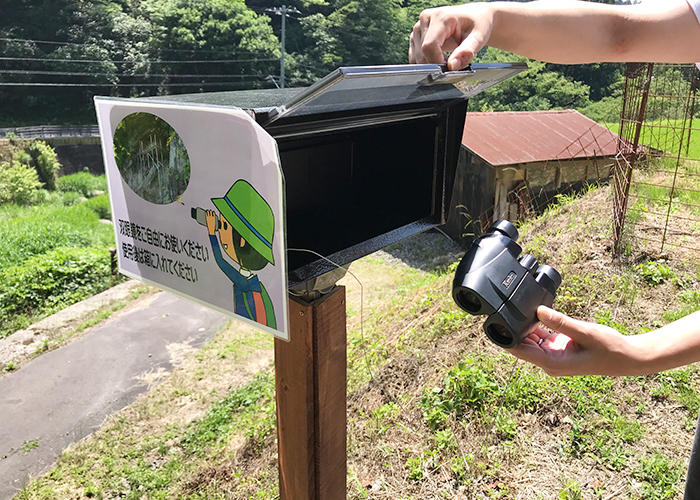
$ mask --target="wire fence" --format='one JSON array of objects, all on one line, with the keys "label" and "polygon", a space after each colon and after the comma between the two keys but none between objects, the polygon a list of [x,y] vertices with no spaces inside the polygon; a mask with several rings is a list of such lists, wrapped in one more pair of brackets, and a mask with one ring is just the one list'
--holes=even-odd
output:
[{"label": "wire fence", "polygon": [[633,249],[650,256],[660,256],[671,251],[684,251],[697,252],[700,248],[700,140],[700,120],[695,116],[698,111],[696,101],[698,82],[698,69],[693,65],[647,64],[631,64],[627,66],[621,118],[619,151],[614,173],[614,209],[613,218],[614,248],[617,255],[630,254]]}]

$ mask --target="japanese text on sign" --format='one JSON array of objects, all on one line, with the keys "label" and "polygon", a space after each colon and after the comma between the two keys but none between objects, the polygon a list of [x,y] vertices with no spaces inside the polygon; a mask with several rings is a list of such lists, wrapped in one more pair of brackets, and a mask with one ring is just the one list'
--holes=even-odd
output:
[{"label": "japanese text on sign", "polygon": [[130,221],[118,219],[120,234],[138,241],[178,254],[184,254],[190,258],[203,262],[205,262],[209,260],[208,248],[200,243],[192,240],[182,240],[174,235],[165,233],[145,227]]}]

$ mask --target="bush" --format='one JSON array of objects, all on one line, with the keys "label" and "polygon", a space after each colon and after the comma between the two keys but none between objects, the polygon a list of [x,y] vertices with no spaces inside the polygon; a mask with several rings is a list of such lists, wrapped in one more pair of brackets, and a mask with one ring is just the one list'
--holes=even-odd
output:
[{"label": "bush", "polygon": [[84,198],[89,198],[95,195],[95,191],[106,191],[107,189],[106,177],[104,175],[100,176],[93,175],[88,172],[81,172],[69,175],[58,178],[58,189],[63,192],[75,192],[80,193]]},{"label": "bush", "polygon": [[111,208],[109,199],[108,194],[104,193],[88,200],[84,204],[99,216],[100,219],[111,219]]},{"label": "bush", "polygon": [[34,199],[34,203],[38,205],[42,204],[47,205],[54,205],[58,204],[63,205],[62,193],[57,192],[53,191],[49,191],[45,189],[38,189],[35,193]]},{"label": "bush", "polygon": [[87,201],[87,198],[82,195],[82,193],[71,191],[61,193],[61,201],[64,206],[72,206]]},{"label": "bush", "polygon": [[80,247],[103,246],[108,247],[114,245],[114,232],[111,226],[100,223],[97,215],[88,207],[81,203],[70,207],[43,205],[40,210],[33,207],[22,207],[14,205],[7,205],[0,207],[0,263],[0,269],[15,265],[19,265],[32,256],[42,254],[59,247]]},{"label": "bush", "polygon": [[0,163],[0,204],[5,203],[11,203],[19,205],[27,205],[33,202],[37,191],[41,186],[35,169],[14,159],[12,164],[5,162]]},{"label": "bush", "polygon": [[62,247],[27,259],[23,264],[9,267],[0,271],[0,328],[0,338],[12,334],[19,318],[22,323],[26,323],[26,318],[47,315],[102,291],[111,286],[110,255],[108,248],[68,248]]},{"label": "bush", "polygon": [[54,149],[43,141],[33,141],[29,148],[29,152],[41,180],[47,189],[51,191],[55,190],[58,177],[57,175],[61,166],[57,159],[56,153]]}]

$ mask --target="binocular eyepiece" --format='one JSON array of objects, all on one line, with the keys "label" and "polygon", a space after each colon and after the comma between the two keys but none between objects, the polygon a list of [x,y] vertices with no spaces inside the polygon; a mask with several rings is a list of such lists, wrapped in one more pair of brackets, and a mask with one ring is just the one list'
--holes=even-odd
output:
[{"label": "binocular eyepiece", "polygon": [[523,249],[516,243],[518,232],[514,225],[506,220],[497,220],[481,237],[474,241],[457,268],[453,284],[453,297],[458,306],[472,315],[489,315],[483,327],[490,341],[504,348],[511,348],[521,343],[538,323],[536,312],[539,305],[552,306],[556,292],[562,281],[558,271],[547,265],[540,265],[532,255],[526,254],[520,255]]}]

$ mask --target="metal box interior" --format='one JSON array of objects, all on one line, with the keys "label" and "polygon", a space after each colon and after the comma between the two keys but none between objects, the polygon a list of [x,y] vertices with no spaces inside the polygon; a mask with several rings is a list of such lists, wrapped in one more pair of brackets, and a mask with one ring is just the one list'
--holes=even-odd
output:
[{"label": "metal box interior", "polygon": [[[376,82],[376,78],[357,78],[343,81],[343,71],[368,70],[364,68],[343,68],[308,89],[278,89],[169,96],[166,101],[235,107],[247,110],[277,142],[285,183],[286,195],[287,255],[289,287],[301,284],[336,268],[329,261],[342,266],[405,238],[445,222],[448,211],[462,136],[468,97],[524,69],[518,65],[500,64],[470,69],[465,75],[483,74],[470,89],[457,89],[454,84],[426,85],[420,82],[429,72],[444,71],[437,65],[394,66],[389,68],[412,72],[409,79]],[[325,256],[326,260],[300,248]]]}]

